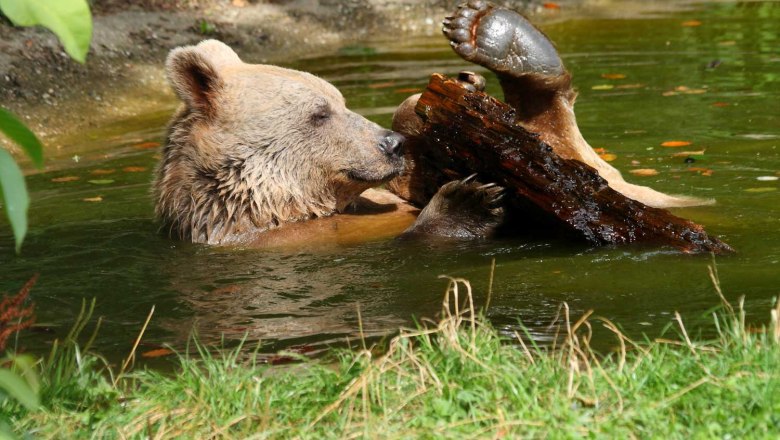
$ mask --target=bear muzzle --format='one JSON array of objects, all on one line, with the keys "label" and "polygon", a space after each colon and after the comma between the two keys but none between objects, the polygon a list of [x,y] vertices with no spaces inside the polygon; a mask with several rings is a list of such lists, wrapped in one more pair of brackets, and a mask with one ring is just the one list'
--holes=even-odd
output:
[{"label": "bear muzzle", "polygon": [[403,146],[406,139],[402,134],[392,131],[388,130],[384,137],[380,141],[378,146],[387,155],[396,157],[400,157],[403,152]]}]

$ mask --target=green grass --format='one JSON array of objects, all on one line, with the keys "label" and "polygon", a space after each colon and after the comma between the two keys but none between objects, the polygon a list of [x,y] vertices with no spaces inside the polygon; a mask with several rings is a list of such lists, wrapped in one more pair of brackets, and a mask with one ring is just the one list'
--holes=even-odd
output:
[{"label": "green grass", "polygon": [[[637,343],[626,338],[611,322],[586,315],[572,320],[564,306],[561,321],[564,336],[554,351],[510,343],[473,311],[468,283],[451,280],[441,321],[413,330],[402,330],[380,355],[369,349],[341,352],[323,360],[307,360],[280,368],[259,364],[246,349],[216,355],[200,346],[197,356],[180,356],[175,373],[142,370],[112,375],[99,357],[64,349],[41,371],[43,409],[30,411],[8,405],[17,433],[42,438],[458,438],[582,438],[775,438],[780,429],[780,304],[770,312],[771,321],[765,328],[747,329],[741,306],[735,310],[728,303],[714,316],[720,336],[712,341],[691,341],[678,315],[678,338]],[[589,345],[592,329],[601,324],[614,332],[616,350],[607,356],[594,353]],[[45,379],[59,361],[69,364],[70,377],[60,369],[56,381]]]}]

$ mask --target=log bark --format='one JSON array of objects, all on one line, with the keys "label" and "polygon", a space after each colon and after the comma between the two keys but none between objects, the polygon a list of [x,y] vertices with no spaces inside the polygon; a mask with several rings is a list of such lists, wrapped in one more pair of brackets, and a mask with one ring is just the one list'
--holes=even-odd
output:
[{"label": "log bark", "polygon": [[702,226],[674,215],[666,210],[650,207],[627,197],[609,187],[606,181],[591,167],[578,161],[561,158],[534,134],[515,123],[515,111],[506,104],[461,82],[434,73],[415,110],[425,121],[420,137],[413,140],[414,159],[418,166],[426,169],[427,184],[439,185],[445,181],[477,173],[481,182],[494,182],[504,187],[510,204],[538,210],[551,222],[566,231],[595,245],[612,245],[628,243],[644,243],[673,247],[687,253],[712,252],[718,254],[733,252],[730,246],[705,232]]}]

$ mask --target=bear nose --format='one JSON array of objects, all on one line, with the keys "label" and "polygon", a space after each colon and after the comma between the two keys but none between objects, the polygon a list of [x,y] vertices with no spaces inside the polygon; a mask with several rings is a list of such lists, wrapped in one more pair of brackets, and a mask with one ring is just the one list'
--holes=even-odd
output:
[{"label": "bear nose", "polygon": [[386,154],[391,155],[397,156],[401,154],[404,141],[405,141],[405,137],[399,133],[390,131],[387,135],[386,134],[380,142],[379,146]]}]

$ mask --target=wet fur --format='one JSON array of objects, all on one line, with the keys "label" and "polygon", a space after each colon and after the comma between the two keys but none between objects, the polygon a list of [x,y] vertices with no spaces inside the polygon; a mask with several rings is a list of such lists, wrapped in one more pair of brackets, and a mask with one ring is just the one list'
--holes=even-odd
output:
[{"label": "wet fur", "polygon": [[403,160],[399,157],[386,154],[378,147],[390,132],[346,109],[342,96],[332,85],[310,74],[272,66],[245,64],[227,45],[210,39],[199,44],[173,50],[165,63],[168,79],[183,104],[171,120],[153,188],[157,216],[170,234],[181,239],[214,244],[253,241],[258,235],[286,224],[330,216],[345,210],[367,189],[381,184],[401,173]]}]

